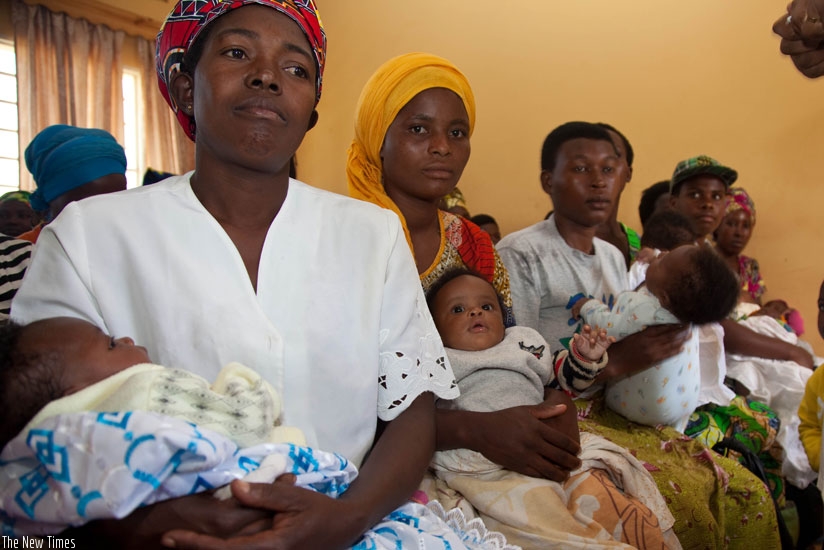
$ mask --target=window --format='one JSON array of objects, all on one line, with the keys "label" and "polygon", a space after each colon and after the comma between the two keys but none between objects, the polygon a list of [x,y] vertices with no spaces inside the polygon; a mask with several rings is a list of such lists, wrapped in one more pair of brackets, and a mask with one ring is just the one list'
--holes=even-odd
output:
[{"label": "window", "polygon": [[0,181],[0,194],[19,189],[19,162],[17,97],[16,58],[13,43],[5,40],[0,40],[0,173],[2,177]]},{"label": "window", "polygon": [[[19,189],[20,183],[19,173],[20,168],[17,99],[16,58],[13,42],[0,39],[0,175],[0,194]],[[144,130],[142,126],[142,117],[141,76],[137,70],[125,67],[122,79],[124,124],[124,147],[127,158],[127,186],[130,188],[142,185],[142,176],[145,171],[145,161],[143,143]]]},{"label": "window", "polygon": [[124,67],[122,80],[123,98],[124,140],[123,146],[127,157],[127,168],[126,175],[128,188],[140,186],[146,169],[145,164],[145,156],[143,147],[144,139],[144,130],[141,123],[142,119],[141,112],[142,106],[141,93],[141,75],[137,70]]}]

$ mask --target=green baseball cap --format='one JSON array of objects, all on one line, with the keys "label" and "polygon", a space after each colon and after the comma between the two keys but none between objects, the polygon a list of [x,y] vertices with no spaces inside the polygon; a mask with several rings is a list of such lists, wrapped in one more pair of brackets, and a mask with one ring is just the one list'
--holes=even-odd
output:
[{"label": "green baseball cap", "polygon": [[728,189],[737,179],[738,175],[736,171],[728,167],[721,164],[711,157],[704,155],[700,155],[682,161],[677,164],[670,182],[670,193],[682,183],[687,180],[696,176],[703,175],[710,175],[715,176],[722,180]]}]

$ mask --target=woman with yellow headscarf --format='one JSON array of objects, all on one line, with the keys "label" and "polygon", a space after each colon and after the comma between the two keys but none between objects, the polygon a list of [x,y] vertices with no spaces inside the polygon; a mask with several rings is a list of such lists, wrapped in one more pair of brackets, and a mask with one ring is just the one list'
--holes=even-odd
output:
[{"label": "woman with yellow headscarf", "polygon": [[[465,76],[449,61],[430,54],[412,53],[389,60],[368,80],[358,101],[354,139],[348,151],[347,171],[350,195],[394,211],[400,218],[426,292],[445,273],[456,268],[468,268],[482,275],[504,299],[507,327],[513,324],[508,275],[488,235],[469,221],[437,208],[442,198],[454,189],[470,156],[470,140],[475,122],[474,96]],[[645,505],[614,487],[602,470],[586,469],[567,479],[570,470],[578,465],[579,444],[575,409],[568,397],[550,389],[543,403],[488,412],[439,409],[437,419],[438,449],[481,454],[501,468],[489,476],[475,472],[474,461],[466,461],[461,472],[438,472],[438,477],[428,477],[422,488],[448,507],[471,504],[479,516],[506,535],[510,542],[528,547],[558,545],[568,548],[626,548],[625,542],[661,541],[665,527]],[[597,511],[581,509],[579,499],[593,499],[602,504]],[[617,512],[619,508],[636,510],[633,520]],[[614,540],[613,533],[633,533],[624,541]],[[661,498],[659,511],[670,516]],[[651,502],[658,492],[651,483]]]},{"label": "woman with yellow headscarf", "polygon": [[475,99],[467,79],[452,63],[440,57],[423,53],[410,53],[392,59],[380,67],[365,85],[358,103],[355,122],[355,136],[348,152],[347,173],[350,195],[394,211],[400,218],[415,259],[425,292],[443,273],[458,267],[468,268],[479,273],[493,285],[504,301],[507,327],[514,324],[508,276],[489,236],[474,224],[458,216],[438,209],[439,201],[456,187],[470,154],[470,139],[475,123]]}]

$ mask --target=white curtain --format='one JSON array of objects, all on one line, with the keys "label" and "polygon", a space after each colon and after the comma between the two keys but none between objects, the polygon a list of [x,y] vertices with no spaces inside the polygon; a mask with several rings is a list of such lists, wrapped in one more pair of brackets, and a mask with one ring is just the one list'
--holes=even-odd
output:
[{"label": "white curtain", "polygon": [[59,123],[106,129],[123,143],[122,82],[122,48],[124,33],[50,11],[44,7],[27,5],[19,0],[14,0],[12,8],[17,64],[21,189],[32,190],[34,184],[24,162],[23,151],[36,134],[46,126]]}]

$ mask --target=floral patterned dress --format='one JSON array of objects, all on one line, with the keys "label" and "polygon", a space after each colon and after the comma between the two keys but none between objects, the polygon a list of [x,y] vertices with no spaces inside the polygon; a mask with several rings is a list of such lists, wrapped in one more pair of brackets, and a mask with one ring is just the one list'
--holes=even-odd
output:
[{"label": "floral patterned dress", "polygon": [[419,276],[425,293],[427,293],[437,280],[446,273],[454,269],[464,268],[478,273],[491,283],[504,302],[505,327],[515,326],[510,289],[509,276],[488,234],[473,223],[459,216],[440,210],[441,241],[438,253],[432,265]]},{"label": "floral patterned dress", "polygon": [[756,303],[760,303],[761,298],[766,290],[765,283],[761,276],[759,265],[756,259],[748,257],[740,254],[738,260],[739,270],[738,274],[741,281],[741,289],[749,294]]}]

